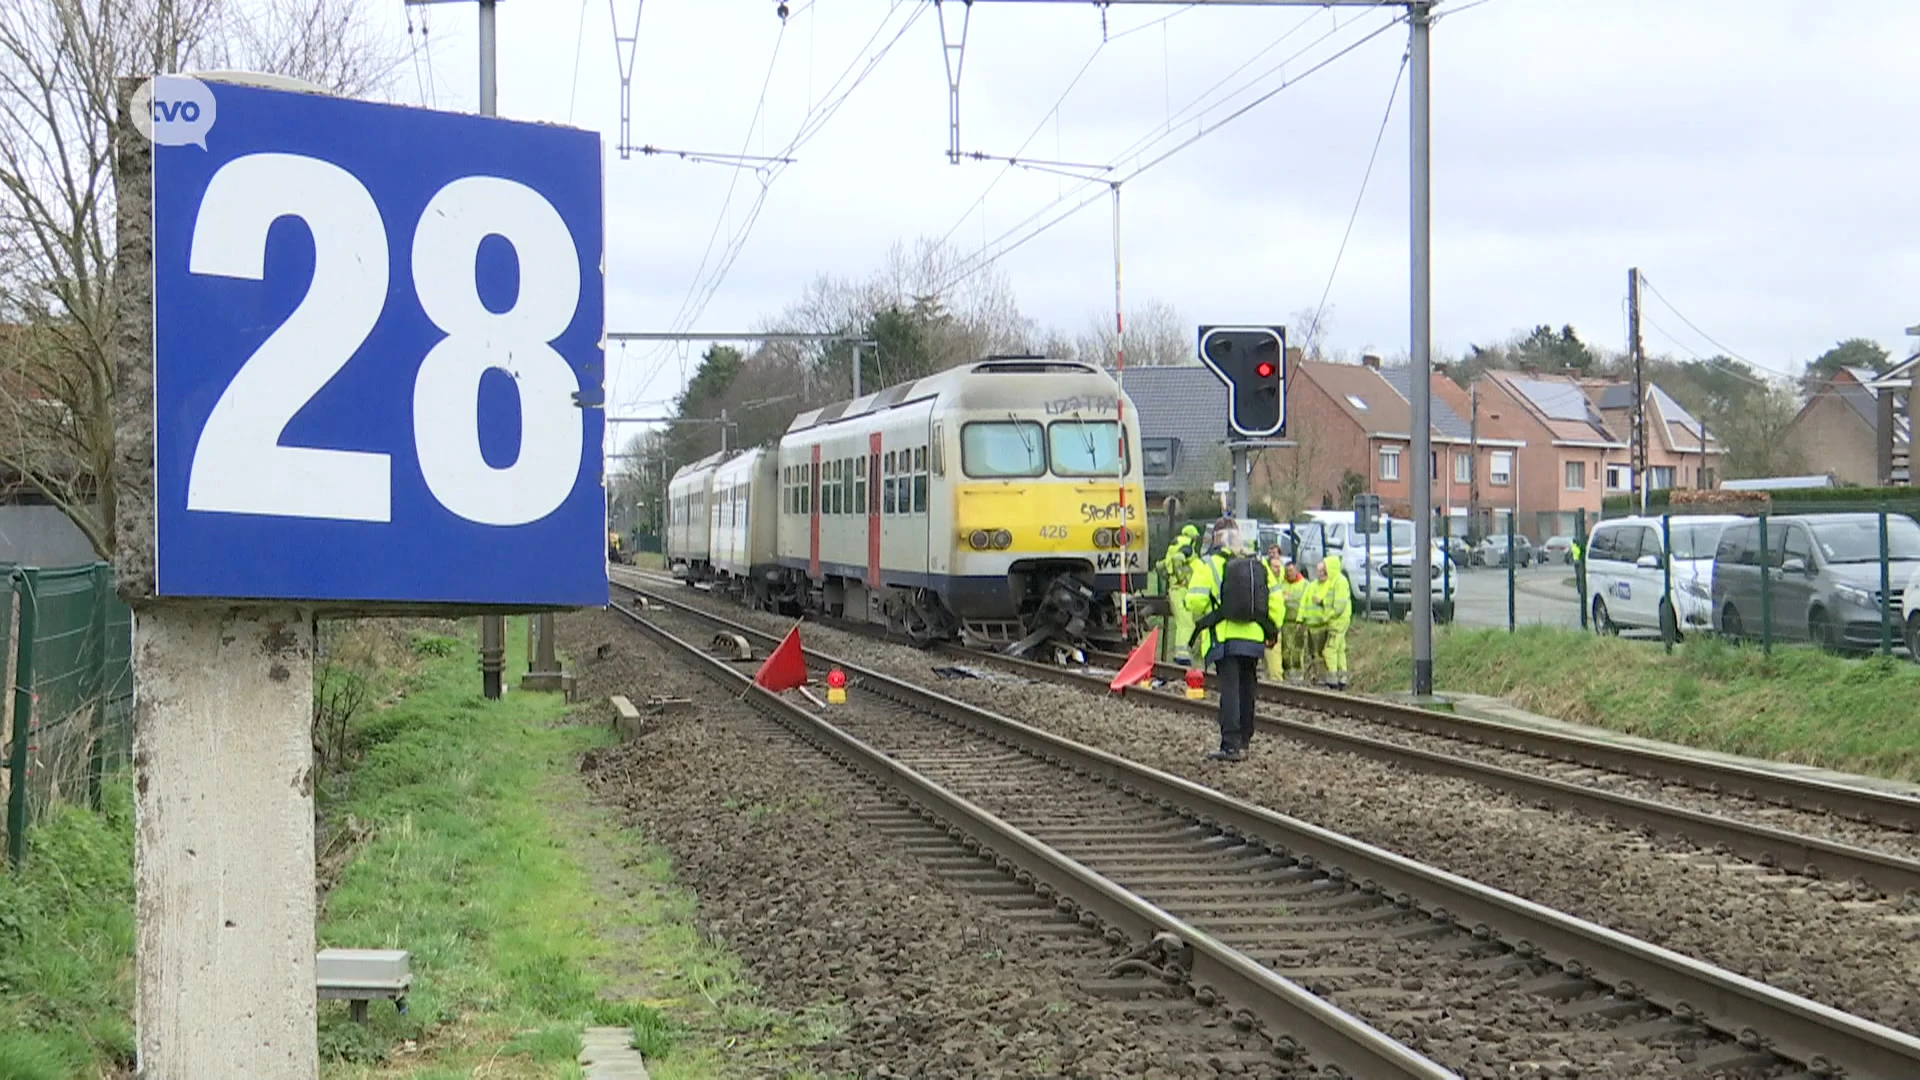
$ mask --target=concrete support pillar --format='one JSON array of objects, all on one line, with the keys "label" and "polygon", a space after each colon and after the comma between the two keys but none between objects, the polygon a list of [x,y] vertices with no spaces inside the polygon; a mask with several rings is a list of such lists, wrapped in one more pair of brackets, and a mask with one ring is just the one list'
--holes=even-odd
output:
[{"label": "concrete support pillar", "polygon": [[289,607],[255,610],[172,608],[140,611],[135,618],[134,662],[139,678],[134,717],[138,1074],[143,1080],[202,1080],[213,1077],[247,1077],[256,1080],[313,1080],[317,1076],[315,894],[311,720],[314,631],[312,612]]}]

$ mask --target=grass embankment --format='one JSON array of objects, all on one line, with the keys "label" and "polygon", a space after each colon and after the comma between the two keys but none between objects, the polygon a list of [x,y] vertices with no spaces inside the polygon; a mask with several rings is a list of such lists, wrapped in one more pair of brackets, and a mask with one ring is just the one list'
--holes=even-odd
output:
[{"label": "grass embankment", "polygon": [[[603,727],[562,724],[565,707],[557,696],[510,693],[496,703],[479,698],[476,655],[468,642],[430,637],[416,646],[437,655],[405,700],[362,721],[355,729],[362,759],[329,817],[370,834],[327,898],[321,928],[323,946],[407,948],[411,952],[416,984],[406,1017],[377,1005],[367,1029],[350,1023],[344,1004],[323,1005],[320,1042],[328,1078],[406,1075],[421,1078],[576,1077],[581,1028],[590,1024],[631,1025],[653,1076],[666,1080],[721,1075],[717,1044],[756,1026],[752,992],[729,955],[704,941],[692,922],[694,900],[675,886],[667,857],[624,832],[613,842],[586,836],[587,825],[615,833],[609,814],[589,806],[576,774],[577,753],[606,739]],[[594,872],[617,868],[618,888]]]},{"label": "grass embankment", "polygon": [[134,1060],[132,954],[134,936],[131,789],[122,779],[105,786],[102,813],[58,806],[29,833],[28,857],[17,872],[0,863],[0,1076],[10,1080],[61,1080],[129,1074]]},{"label": "grass embankment", "polygon": [[[1920,782],[1920,666],[1904,660],[1851,660],[1803,647],[1776,647],[1770,657],[1757,648],[1732,646],[1711,637],[1691,637],[1668,655],[1658,645],[1547,627],[1522,627],[1515,631],[1437,627],[1433,643],[1436,689],[1496,696],[1528,711],[1649,738],[1714,750]],[[1374,694],[1404,691],[1409,683],[1410,631],[1406,624],[1355,623],[1350,648],[1354,689]]]},{"label": "grass embankment", "polygon": [[[738,1040],[777,1050],[783,1037],[727,952],[705,941],[693,924],[694,899],[675,887],[668,859],[589,805],[576,773],[577,752],[606,739],[603,728],[564,724],[558,696],[510,692],[498,703],[480,699],[476,651],[462,639],[415,634],[400,667],[370,680],[399,699],[351,721],[345,770],[328,783],[322,802],[329,848],[319,932],[321,946],[405,948],[411,952],[415,984],[406,1016],[375,1002],[366,1028],[350,1022],[344,1002],[321,1003],[320,1045],[325,1078],[577,1077],[581,1029],[589,1023],[632,1026],[654,1077],[676,1080],[722,1075],[720,1047]],[[133,913],[131,794],[124,777],[109,785],[103,812],[59,808],[33,831],[23,871],[0,870],[0,1079],[63,1080],[130,1076],[135,1047],[131,1020]],[[508,656],[524,655],[523,620],[515,620]]]}]

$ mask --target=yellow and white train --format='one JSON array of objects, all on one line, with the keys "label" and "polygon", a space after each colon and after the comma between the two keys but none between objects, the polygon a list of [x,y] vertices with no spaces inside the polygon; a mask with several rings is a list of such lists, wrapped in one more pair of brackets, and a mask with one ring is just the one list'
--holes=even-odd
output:
[{"label": "yellow and white train", "polygon": [[886,625],[923,643],[945,639],[1008,646],[1021,653],[1050,638],[1076,643],[1124,644],[1121,615],[1126,592],[1145,588],[1147,542],[1136,414],[1110,373],[1089,364],[1033,357],[993,357],[802,414],[774,446],[712,456],[682,468],[669,482],[668,563],[687,583],[705,581],[758,608],[812,612]]}]

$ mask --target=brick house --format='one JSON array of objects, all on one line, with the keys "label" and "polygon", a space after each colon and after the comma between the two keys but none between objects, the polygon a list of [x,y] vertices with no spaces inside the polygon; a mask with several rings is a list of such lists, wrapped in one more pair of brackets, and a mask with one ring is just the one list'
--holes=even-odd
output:
[{"label": "brick house", "polygon": [[[1603,496],[1629,490],[1631,457],[1627,440],[1609,425],[1581,383],[1567,376],[1491,370],[1475,383],[1482,421],[1498,424],[1520,442],[1507,475],[1501,476],[1500,462],[1491,463],[1487,487],[1512,490],[1506,509],[1515,514],[1515,531],[1537,542],[1551,536],[1576,532],[1579,511],[1586,510],[1588,523],[1598,522]],[[1504,515],[1495,515],[1499,530],[1504,531]]]},{"label": "brick house", "polygon": [[[1716,487],[1725,448],[1702,423],[1656,384],[1646,383],[1646,405],[1648,490],[1663,490],[1675,488],[1709,489]],[[1582,380],[1589,397],[1599,409],[1610,429],[1626,438],[1631,448],[1633,428],[1633,388],[1631,382],[1616,380]],[[1630,452],[1628,482],[1618,490],[1630,490]]]},{"label": "brick house", "polygon": [[[1806,464],[1827,471],[1840,483],[1871,486],[1883,483],[1877,443],[1881,391],[1873,384],[1883,380],[1869,369],[1841,368],[1814,392],[1788,427],[1787,436]],[[1894,457],[1905,458],[1912,438],[1909,417],[1896,412]],[[1896,390],[1893,399],[1897,405],[1899,396]]]},{"label": "brick house", "polygon": [[[1412,512],[1411,368],[1384,368],[1374,356],[1357,365],[1301,361],[1292,366],[1288,388],[1288,435],[1299,447],[1265,452],[1254,468],[1254,489],[1278,508],[1346,507],[1345,490],[1354,485],[1379,496],[1384,510],[1395,516],[1410,517]],[[1469,421],[1438,387],[1445,379],[1437,376],[1429,414],[1431,453],[1428,463],[1434,510],[1445,517],[1454,535],[1466,535],[1474,456]],[[1518,450],[1518,442],[1489,435],[1478,448],[1482,469],[1493,452]]]}]

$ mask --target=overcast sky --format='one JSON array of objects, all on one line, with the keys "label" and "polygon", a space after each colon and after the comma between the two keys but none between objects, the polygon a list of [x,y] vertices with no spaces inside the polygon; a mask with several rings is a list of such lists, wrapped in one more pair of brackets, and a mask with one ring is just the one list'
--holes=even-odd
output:
[{"label": "overcast sky", "polygon": [[[1842,337],[1868,336],[1905,355],[1904,327],[1920,322],[1920,88],[1920,4],[1910,0],[1486,0],[1451,0],[1432,34],[1434,348],[1449,353],[1542,323],[1572,323],[1587,341],[1622,348],[1627,268],[1636,265],[1674,308],[1646,298],[1648,351],[1711,355],[1716,341],[1765,370],[1791,373]],[[777,154],[825,103],[836,79],[896,42],[772,183],[735,262],[691,323],[686,302],[718,223],[709,271],[762,190],[754,172],[617,153],[619,89],[609,0],[500,0],[499,113],[596,129],[606,138],[609,330],[742,330],[785,307],[815,275],[866,276],[894,241],[931,233],[973,252],[1032,233],[1019,222],[1076,189],[1074,180],[977,161],[948,163],[947,90],[936,11],[918,0],[796,0],[783,32],[773,0],[645,0],[632,86],[633,142],[681,150]],[[1325,290],[1407,43],[1406,27],[1395,25],[1308,75],[1308,70],[1386,24],[1396,11],[1112,5],[1079,4],[975,3],[960,92],[962,150],[1104,165],[1155,136],[1148,158],[1290,78],[1300,81],[1121,187],[1126,304],[1169,301],[1191,322],[1283,321]],[[1408,85],[1404,80],[1329,301],[1329,348],[1404,353],[1408,334]],[[1028,316],[1075,333],[1112,314],[1112,201],[1092,187],[1034,225],[1096,194],[1094,203],[998,259]],[[476,108],[476,6],[452,3],[402,10],[395,0],[381,14],[406,56],[394,92],[452,110]],[[612,401],[629,404],[670,398],[685,371],[677,353],[611,351]],[[1224,79],[1212,102],[1247,88],[1220,108],[1181,113]],[[610,0],[626,30],[642,0]]]}]

